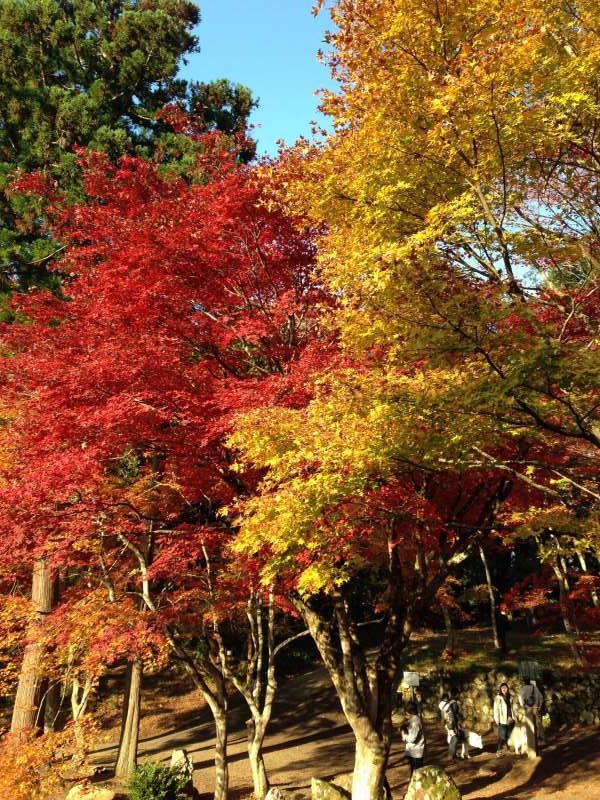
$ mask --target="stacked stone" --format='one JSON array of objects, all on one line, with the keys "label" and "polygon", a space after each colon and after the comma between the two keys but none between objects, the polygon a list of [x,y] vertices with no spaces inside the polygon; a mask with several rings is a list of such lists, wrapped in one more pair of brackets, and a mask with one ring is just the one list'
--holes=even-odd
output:
[{"label": "stacked stone", "polygon": [[[507,682],[515,699],[523,683],[518,674],[499,670],[493,670],[470,677],[457,677],[446,671],[430,673],[422,679],[422,690],[424,714],[426,718],[439,718],[438,704],[442,693],[451,689],[461,704],[465,728],[485,735],[493,728],[492,710],[494,698],[501,683]],[[600,674],[587,673],[563,675],[545,674],[540,683],[545,699],[545,710],[549,716],[551,727],[576,724],[600,724]]]}]

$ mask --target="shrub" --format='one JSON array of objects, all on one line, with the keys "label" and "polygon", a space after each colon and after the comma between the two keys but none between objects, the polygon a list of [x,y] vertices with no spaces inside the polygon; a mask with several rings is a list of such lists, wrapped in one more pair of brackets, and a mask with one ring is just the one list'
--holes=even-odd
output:
[{"label": "shrub", "polygon": [[183,791],[188,779],[182,773],[180,769],[172,768],[153,763],[145,763],[138,766],[129,784],[129,788],[131,800],[183,800],[186,796]]}]

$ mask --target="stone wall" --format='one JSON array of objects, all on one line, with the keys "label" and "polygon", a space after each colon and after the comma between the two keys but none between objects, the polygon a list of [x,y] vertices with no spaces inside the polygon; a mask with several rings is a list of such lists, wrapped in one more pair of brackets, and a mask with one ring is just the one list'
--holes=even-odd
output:
[{"label": "stone wall", "polygon": [[[524,684],[518,674],[495,670],[468,678],[452,676],[451,671],[444,670],[432,673],[422,678],[421,689],[423,700],[423,713],[426,718],[439,717],[438,705],[443,692],[452,689],[461,704],[466,728],[483,734],[489,732],[493,727],[492,710],[493,700],[501,683],[507,683],[515,696]],[[572,673],[560,675],[547,672],[538,683],[545,697],[545,712],[549,714],[551,727],[578,724],[600,724],[600,673]]]}]

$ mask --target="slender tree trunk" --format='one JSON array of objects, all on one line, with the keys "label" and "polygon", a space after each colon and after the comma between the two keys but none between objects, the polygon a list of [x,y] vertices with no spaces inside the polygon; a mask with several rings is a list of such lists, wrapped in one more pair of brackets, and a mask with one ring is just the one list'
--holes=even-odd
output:
[{"label": "slender tree trunk", "polygon": [[260,721],[249,720],[248,725],[248,753],[251,769],[253,782],[254,796],[257,800],[264,800],[269,789],[269,783],[263,756],[263,747],[266,730],[266,726]]},{"label": "slender tree trunk", "polygon": [[[228,743],[228,701],[224,674],[220,673],[210,659],[204,662],[201,668],[195,663],[194,658],[187,653],[185,649],[177,643],[171,632],[167,629],[167,637],[175,655],[180,659],[184,668],[202,695],[212,714],[215,724],[216,737],[215,752],[215,779],[214,800],[227,800],[229,784],[228,755],[227,751]],[[210,676],[210,685],[206,680],[205,675],[207,671]]]},{"label": "slender tree trunk", "polygon": [[[218,659],[215,665],[210,654],[199,663],[177,640],[172,629],[167,625],[164,630],[172,651],[180,661],[196,686],[200,691],[214,718],[216,733],[215,758],[215,783],[214,800],[227,800],[229,779],[228,770],[227,744],[228,732],[226,678],[222,671],[223,664]],[[147,545],[142,549],[120,532],[119,539],[135,555],[139,565],[143,602],[148,611],[155,613],[156,609],[152,596],[151,583],[148,572],[148,567],[151,560],[153,537],[149,529]],[[137,710],[132,708],[132,719],[136,722],[129,727],[135,734],[135,745],[137,750],[137,736],[139,717],[139,686],[137,696]],[[207,572],[210,586],[212,581],[208,554],[204,548],[207,561]],[[129,759],[132,759],[133,747],[131,743],[128,747]],[[136,681],[141,682],[141,665]],[[136,672],[132,670],[132,686]],[[224,653],[219,653],[224,658]]]},{"label": "slender tree trunk", "polygon": [[227,711],[224,709],[214,715],[215,721],[216,736],[215,755],[215,779],[214,800],[227,800],[229,781],[229,776],[227,750],[228,736]]},{"label": "slender tree trunk", "polygon": [[558,557],[554,566],[554,571],[558,582],[559,592],[559,602],[563,624],[566,633],[571,634],[573,633],[573,626],[570,620],[567,599],[566,599],[569,588],[567,579],[563,571],[560,559]]},{"label": "slender tree trunk", "polygon": [[248,736],[248,753],[253,779],[254,797],[258,800],[264,800],[270,786],[263,755],[263,744],[272,713],[273,704],[277,689],[277,679],[275,662],[277,654],[285,647],[295,640],[308,634],[308,629],[292,636],[275,646],[275,595],[273,587],[269,588],[266,608],[262,591],[257,593],[251,589],[247,604],[247,616],[249,624],[248,645],[245,668],[241,670],[228,663],[228,659],[224,649],[224,644],[217,626],[215,627],[220,649],[223,672],[243,697],[248,707],[251,717],[247,722]]},{"label": "slender tree trunk", "polygon": [[34,617],[27,632],[28,643],[25,648],[13,710],[10,732],[20,740],[24,740],[32,733],[38,731],[43,723],[43,714],[40,705],[43,694],[43,666],[44,648],[39,640],[43,631],[46,617],[52,611],[56,587],[54,578],[43,559],[37,559],[34,565],[32,584],[32,603]]},{"label": "slender tree trunk", "polygon": [[44,708],[44,733],[51,732],[55,730],[62,702],[62,691],[60,682],[54,682],[49,687],[45,695]]},{"label": "slender tree trunk", "polygon": [[[551,535],[556,545],[556,555],[552,565],[558,583],[559,593],[559,603],[564,629],[567,634],[574,634],[574,628],[571,622],[568,605],[567,598],[570,589],[566,564],[561,552],[561,547],[560,542],[557,536]],[[577,649],[573,643],[575,653]]]},{"label": "slender tree trunk", "polygon": [[446,642],[445,649],[448,653],[452,653],[454,649],[454,631],[450,614],[448,608],[442,604],[442,613],[444,621],[446,632]]},{"label": "slender tree trunk", "polygon": [[141,690],[143,667],[141,660],[136,659],[127,666],[127,678],[124,696],[124,705],[119,746],[115,770],[115,777],[122,780],[130,778],[136,768],[139,730]]},{"label": "slender tree trunk", "polygon": [[[580,552],[577,552],[578,559],[582,570],[582,573],[586,575],[589,574],[586,561],[585,554]],[[600,599],[596,589],[592,587],[591,592],[591,597],[593,605],[596,607],[600,606]]]},{"label": "slender tree trunk", "polygon": [[263,755],[264,740],[271,717],[274,699],[277,689],[277,678],[275,664],[277,650],[274,645],[275,625],[275,599],[273,587],[270,587],[265,615],[263,611],[263,597],[252,592],[249,598],[247,615],[250,623],[250,634],[249,641],[253,643],[253,650],[248,665],[248,676],[250,680],[244,688],[239,681],[234,680],[234,684],[244,696],[251,714],[251,718],[248,724],[248,752],[253,780],[254,797],[258,800],[264,800],[270,786]]},{"label": "slender tree trunk", "polygon": [[[79,749],[83,751],[85,744],[81,725],[81,721],[86,711],[92,687],[91,679],[88,678],[82,687],[77,677],[73,681],[71,697],[72,718],[74,723],[75,739]],[[79,755],[83,758],[83,752]]]},{"label": "slender tree trunk", "polygon": [[496,603],[491,575],[487,558],[484,550],[482,546],[480,546],[479,551],[482,563],[484,568],[490,601],[490,612],[494,646],[496,650],[502,650],[498,632],[496,614]]},{"label": "slender tree trunk", "polygon": [[[120,780],[127,780],[133,775],[137,762],[143,665],[141,660],[136,657],[128,664],[125,688],[119,745],[115,769],[115,777]],[[128,547],[138,560],[141,588],[140,608],[152,613],[156,611],[151,594],[151,587],[148,570],[153,558],[154,540],[153,523],[149,522],[139,548],[125,536],[120,535],[121,541]],[[114,588],[109,581],[109,590],[114,598]],[[157,465],[153,460],[153,469],[157,471]]]}]

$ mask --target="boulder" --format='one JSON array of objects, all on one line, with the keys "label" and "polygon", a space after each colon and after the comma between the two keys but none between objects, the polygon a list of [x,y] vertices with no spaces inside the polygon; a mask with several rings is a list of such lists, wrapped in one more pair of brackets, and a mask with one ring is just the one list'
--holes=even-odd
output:
[{"label": "boulder", "polygon": [[193,776],[193,763],[188,753],[183,749],[176,749],[172,751],[170,765],[171,769],[178,769],[186,779],[190,780]]},{"label": "boulder", "polygon": [[66,797],[66,800],[114,800],[117,796],[116,791],[106,787],[96,786],[88,784],[77,784],[71,788]]},{"label": "boulder", "polygon": [[350,793],[330,782],[314,778],[311,779],[311,794],[312,800],[348,800],[350,797]]},{"label": "boulder", "polygon": [[183,795],[189,798],[196,798],[200,796],[193,784],[193,771],[194,773],[193,761],[185,749],[174,749],[171,756],[170,765],[171,769],[178,770],[186,782],[183,788]]},{"label": "boulder", "polygon": [[448,776],[443,769],[432,766],[427,766],[415,770],[413,774],[406,794],[404,800],[461,800],[461,794],[451,777]]},{"label": "boulder", "polygon": [[277,787],[271,787],[268,791],[265,800],[290,800],[290,796],[283,790]]}]

